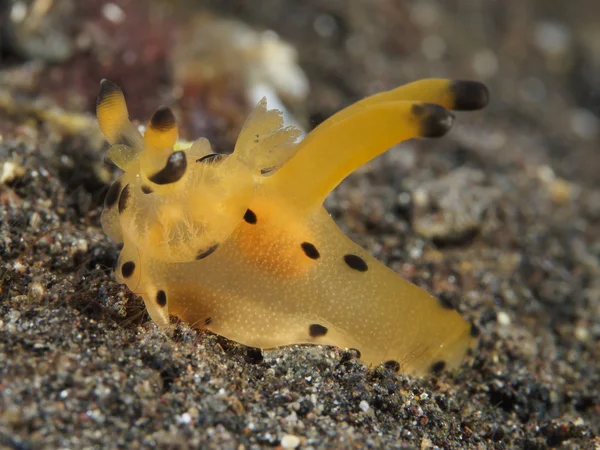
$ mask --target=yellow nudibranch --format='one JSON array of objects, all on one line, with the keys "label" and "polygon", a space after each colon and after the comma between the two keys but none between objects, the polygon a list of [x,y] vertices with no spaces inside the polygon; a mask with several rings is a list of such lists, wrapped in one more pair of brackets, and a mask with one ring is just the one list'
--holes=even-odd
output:
[{"label": "yellow nudibranch", "polygon": [[330,117],[299,142],[300,131],[283,125],[281,112],[267,109],[265,99],[258,104],[245,123],[231,155],[213,154],[208,140],[201,138],[186,147],[179,146],[176,119],[169,108],[159,108],[151,119],[143,136],[130,121],[123,93],[114,83],[103,79],[97,105],[98,124],[111,145],[106,158],[125,172],[108,189],[101,221],[108,236],[124,244],[116,267],[116,279],[142,298],[151,317],[158,326],[168,329],[171,316],[246,345],[265,349],[294,344],[311,343],[358,349],[365,364],[385,364],[394,370],[417,375],[456,368],[476,341],[478,329],[462,318],[451,305],[437,299],[384,266],[343,234],[322,205],[326,196],[351,172],[401,141],[412,138],[442,136],[452,127],[453,115],[447,110],[479,110],[488,103],[488,89],[479,82],[425,79],[365,98]]}]

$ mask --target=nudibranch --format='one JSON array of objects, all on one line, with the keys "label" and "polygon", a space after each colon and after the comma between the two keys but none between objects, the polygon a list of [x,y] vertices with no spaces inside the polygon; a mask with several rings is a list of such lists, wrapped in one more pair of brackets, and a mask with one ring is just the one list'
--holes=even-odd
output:
[{"label": "nudibranch", "polygon": [[325,197],[351,172],[401,141],[412,138],[443,136],[451,127],[454,115],[448,110],[479,110],[488,103],[488,89],[481,82],[425,79],[365,98],[325,120],[298,143],[299,130],[284,126],[280,111],[267,109],[265,100],[260,101],[244,124],[232,154],[215,154],[204,137],[186,146],[179,143],[175,116],[169,108],[158,108],[143,134],[130,122],[123,91],[110,81],[103,79],[96,107],[101,131],[111,145],[106,158],[123,171],[107,192],[101,223],[108,236],[124,244],[116,265],[116,279],[142,298],[150,316],[159,327],[169,328],[171,316],[246,345],[265,349],[307,343],[358,349],[364,363],[375,365],[383,363],[394,370],[416,375],[456,368],[476,341],[478,328],[462,318],[454,308],[399,276],[345,236],[322,206]]}]

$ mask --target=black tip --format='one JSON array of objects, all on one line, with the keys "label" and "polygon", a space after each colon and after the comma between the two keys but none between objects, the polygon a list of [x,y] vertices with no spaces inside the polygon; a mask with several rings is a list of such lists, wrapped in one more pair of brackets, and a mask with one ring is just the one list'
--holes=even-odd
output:
[{"label": "black tip", "polygon": [[474,81],[464,81],[458,80],[451,83],[450,90],[454,97],[454,105],[452,109],[460,111],[468,111],[479,110],[487,106],[489,99],[489,90],[484,84]]},{"label": "black tip", "polygon": [[416,119],[420,121],[421,125],[420,135],[423,137],[434,138],[443,136],[449,131],[453,124],[454,116],[446,109],[439,105],[427,103],[413,105],[412,111]]},{"label": "black tip", "polygon": [[186,154],[182,151],[177,151],[170,155],[164,168],[150,177],[149,180],[154,183],[161,185],[173,183],[181,179],[185,173],[187,166]]},{"label": "black tip", "polygon": [[176,119],[171,109],[167,107],[160,107],[154,114],[151,119],[150,123],[150,127],[158,131],[167,131],[171,129],[176,126]]},{"label": "black tip", "polygon": [[121,89],[114,83],[107,79],[102,79],[100,84],[101,84],[100,90],[99,94],[97,98],[97,106],[101,104],[106,98],[116,93],[122,93]]}]

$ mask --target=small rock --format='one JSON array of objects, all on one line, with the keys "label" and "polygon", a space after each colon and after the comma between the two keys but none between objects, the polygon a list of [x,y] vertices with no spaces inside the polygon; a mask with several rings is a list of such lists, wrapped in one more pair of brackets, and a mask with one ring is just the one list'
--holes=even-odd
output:
[{"label": "small rock", "polygon": [[42,284],[38,282],[33,282],[29,287],[29,293],[32,299],[39,300],[44,296],[45,292],[45,289],[43,285],[42,287]]},{"label": "small rock", "polygon": [[115,24],[120,24],[125,20],[126,16],[124,12],[117,4],[113,3],[107,3],[103,5],[102,12],[103,15],[106,19]]},{"label": "small rock", "polygon": [[297,436],[288,434],[283,436],[281,440],[281,447],[285,449],[293,449],[297,448],[300,444],[300,438]]},{"label": "small rock", "polygon": [[25,173],[25,169],[20,165],[14,162],[10,161],[5,161],[2,168],[2,172],[0,175],[0,184],[3,184],[11,182],[18,178],[21,178]]},{"label": "small rock", "polygon": [[574,330],[574,334],[576,339],[582,342],[585,342],[589,340],[590,336],[589,330],[586,327],[582,326],[576,326]]},{"label": "small rock", "polygon": [[433,444],[431,440],[432,439],[424,438],[423,438],[421,442],[420,448],[421,450],[425,450],[433,448]]},{"label": "small rock", "polygon": [[534,28],[534,41],[538,48],[548,55],[553,56],[561,55],[567,52],[571,46],[571,35],[568,27],[563,23],[551,21],[543,21],[536,24]]},{"label": "small rock", "polygon": [[499,325],[503,326],[507,326],[511,324],[511,320],[509,315],[505,312],[501,311],[497,313],[497,321]]}]

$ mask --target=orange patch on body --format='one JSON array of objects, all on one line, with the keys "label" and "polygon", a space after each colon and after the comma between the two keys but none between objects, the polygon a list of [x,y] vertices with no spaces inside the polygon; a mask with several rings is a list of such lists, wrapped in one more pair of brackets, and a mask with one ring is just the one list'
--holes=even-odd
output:
[{"label": "orange patch on body", "polygon": [[256,216],[256,223],[252,224],[244,221],[240,224],[232,236],[232,240],[238,247],[243,257],[251,266],[256,267],[260,270],[277,276],[288,277],[300,276],[315,266],[317,261],[308,257],[300,245],[304,242],[312,242],[313,235],[308,227],[302,221],[297,219],[293,211],[286,212],[286,206],[269,201],[257,199],[248,207]]}]

